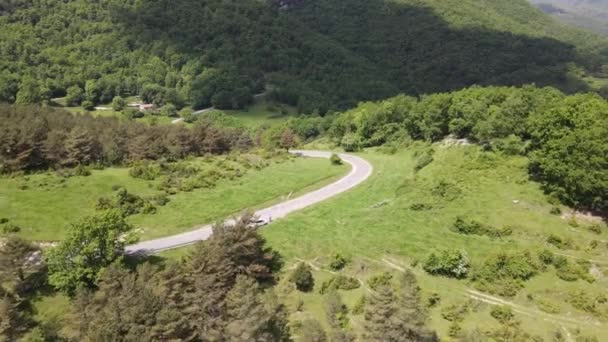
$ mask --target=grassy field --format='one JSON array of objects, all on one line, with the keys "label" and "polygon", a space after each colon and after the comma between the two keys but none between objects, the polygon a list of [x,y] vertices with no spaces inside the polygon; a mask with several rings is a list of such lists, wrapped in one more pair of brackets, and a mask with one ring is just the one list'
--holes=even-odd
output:
[{"label": "grassy field", "polygon": [[[182,231],[200,224],[209,223],[245,209],[268,203],[307,188],[319,186],[341,175],[346,172],[346,166],[334,167],[327,160],[319,159],[296,158],[280,163],[273,163],[259,171],[249,170],[241,177],[234,180],[221,180],[216,187],[208,189],[198,189],[191,192],[180,192],[170,197],[170,201],[165,207],[159,207],[155,215],[137,215],[129,218],[136,227],[142,229],[144,238],[161,236]],[[124,187],[130,192],[143,197],[159,193],[155,186],[159,181],[147,181],[130,177],[128,168],[108,168],[100,171],[92,171],[92,176],[63,178],[53,173],[38,174],[22,177],[0,178],[0,218],[8,218],[11,223],[21,227],[20,235],[31,240],[58,240],[63,238],[68,224],[83,216],[95,213],[95,205],[99,197],[111,195],[115,186]]]},{"label": "grassy field", "polygon": [[263,125],[271,125],[280,124],[286,121],[291,117],[295,116],[296,112],[295,108],[285,105],[278,106],[267,101],[263,97],[255,100],[254,104],[243,110],[224,110],[225,113],[234,117],[245,126],[254,128]]},{"label": "grassy field", "polygon": [[[462,304],[472,299],[470,312],[461,324],[464,329],[487,329],[498,324],[488,313],[492,305],[504,301],[514,309],[525,330],[548,340],[553,332],[559,330],[576,336],[578,329],[604,340],[608,339],[608,327],[603,320],[573,307],[564,300],[573,289],[581,289],[590,294],[600,295],[607,285],[606,268],[608,264],[607,232],[597,235],[588,231],[584,222],[579,222],[578,226],[550,213],[552,206],[535,183],[528,181],[525,158],[519,157],[506,157],[481,152],[478,147],[435,147],[434,162],[415,174],[415,148],[392,156],[372,151],[361,155],[373,163],[375,171],[371,179],[352,191],[276,222],[262,231],[271,246],[279,251],[291,265],[300,260],[307,260],[321,269],[314,274],[320,278],[327,277],[324,258],[336,252],[351,256],[355,262],[346,272],[363,280],[373,273],[389,270],[398,273],[400,269],[410,268],[417,274],[425,297],[436,291],[441,297],[441,305],[430,310],[432,326],[448,341],[447,331],[450,323],[441,317],[441,308],[451,304]],[[430,276],[422,270],[419,261],[424,260],[431,251],[445,248],[462,248],[468,252],[474,270],[489,255],[498,251],[538,250],[546,248],[574,259],[594,260],[595,282],[590,284],[584,281],[567,282],[559,279],[551,268],[525,283],[526,287],[513,298],[484,297],[476,293],[472,282]],[[513,236],[501,238],[458,234],[449,229],[457,216],[465,216],[496,227],[513,226]],[[308,314],[318,318],[324,317],[322,299],[318,294],[302,294],[287,291],[285,297],[290,304],[304,295],[306,311],[293,314],[295,318]],[[546,243],[550,233],[571,239],[575,245],[572,249],[560,250]],[[435,198],[433,189],[439,181],[451,185],[456,194],[449,200]],[[342,292],[346,303],[353,303],[364,289],[350,293]],[[421,203],[431,205],[431,209],[420,211],[412,210],[411,205]],[[357,330],[362,317],[352,317],[353,329]],[[551,314],[541,311],[548,306],[558,307]],[[589,248],[591,241],[599,241],[599,248]]]}]

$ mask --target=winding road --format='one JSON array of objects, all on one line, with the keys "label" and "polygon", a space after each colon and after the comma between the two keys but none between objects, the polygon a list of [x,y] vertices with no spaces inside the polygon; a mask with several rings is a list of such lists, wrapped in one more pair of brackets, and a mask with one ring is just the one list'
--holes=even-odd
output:
[{"label": "winding road", "polygon": [[[256,211],[255,214],[261,220],[268,223],[275,219],[279,219],[284,217],[291,213],[313,205],[344,192],[358,185],[371,176],[373,169],[370,163],[359,157],[349,154],[339,154],[340,158],[345,162],[351,165],[352,169],[347,175],[337,181],[317,190],[308,193],[296,198]],[[153,240],[145,241],[125,247],[125,251],[129,254],[150,254],[162,251],[181,247],[196,243],[208,239],[212,234],[212,225],[205,225],[189,232],[179,234]],[[289,152],[307,157],[320,158],[330,158],[332,153],[323,151],[293,150]]]}]

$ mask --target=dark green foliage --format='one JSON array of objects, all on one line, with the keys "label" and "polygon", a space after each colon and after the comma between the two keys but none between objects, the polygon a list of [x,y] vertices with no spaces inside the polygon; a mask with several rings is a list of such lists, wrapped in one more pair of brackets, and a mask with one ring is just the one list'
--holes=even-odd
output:
[{"label": "dark green foliage", "polygon": [[365,306],[364,320],[364,334],[363,339],[367,341],[437,341],[439,340],[435,333],[428,330],[425,326],[427,314],[421,305],[420,294],[420,290],[413,274],[409,272],[403,275],[396,290],[390,286],[381,286],[373,293],[369,296]]},{"label": "dark green foliage", "polygon": [[160,175],[161,171],[159,166],[153,163],[140,161],[133,164],[129,170],[129,175],[132,177],[147,180],[154,180]]},{"label": "dark green foliage", "polygon": [[93,287],[100,270],[121,258],[125,244],[123,236],[131,230],[131,226],[125,222],[122,213],[115,211],[109,211],[99,215],[86,218],[71,226],[66,239],[48,252],[47,259],[49,270],[49,283],[59,290],[70,295],[74,295],[77,289],[83,287]]},{"label": "dark green foliage", "polygon": [[502,324],[506,324],[513,320],[514,319],[514,315],[510,307],[506,306],[494,306],[491,311],[490,313],[493,318],[494,318]]},{"label": "dark green foliage", "polygon": [[96,207],[97,210],[105,210],[116,209],[125,217],[140,213],[151,214],[155,213],[156,209],[149,200],[141,198],[142,197],[129,193],[125,188],[119,188],[115,193],[114,199],[110,199],[103,197],[98,199]]},{"label": "dark green foliage", "polygon": [[570,238],[566,238],[553,234],[551,234],[547,239],[547,243],[553,245],[559,249],[575,249],[576,247],[573,242]]},{"label": "dark green foliage", "polygon": [[311,291],[314,287],[314,279],[309,265],[301,261],[291,275],[290,277],[290,281],[295,284],[296,288],[300,291],[305,292]]},{"label": "dark green foliage", "polygon": [[17,233],[21,231],[21,227],[17,225],[8,223],[9,224],[3,224],[1,227],[1,233],[4,234],[4,235]]},{"label": "dark green foliage", "polygon": [[466,317],[470,310],[469,302],[464,302],[462,303],[449,305],[442,308],[441,311],[441,316],[445,319],[451,322],[455,322],[455,323],[464,321]]},{"label": "dark green foliage", "polygon": [[334,271],[338,271],[342,270],[348,263],[349,261],[350,260],[345,257],[339,253],[335,253],[331,258],[331,260],[329,264],[329,268]]},{"label": "dark green foliage", "polygon": [[458,217],[452,226],[451,230],[461,234],[470,235],[484,235],[495,238],[500,237],[508,236],[512,234],[512,227],[506,226],[501,229],[497,229],[491,226],[483,224],[473,220],[466,221],[462,218]]},{"label": "dark green foliage", "polygon": [[[0,129],[0,143],[7,148],[0,149],[0,172],[31,171],[39,169],[84,166],[93,164],[118,165],[129,161],[166,159],[175,160],[190,156],[226,153],[233,149],[245,150],[253,144],[247,133],[242,128],[218,127],[203,119],[191,129],[178,125],[151,126],[112,118],[96,118],[86,115],[75,116],[70,113],[48,107],[25,107],[0,105],[0,121],[5,123]],[[150,174],[141,168],[147,164],[136,165],[137,170],[133,171],[133,175],[149,178]]]},{"label": "dark green foliage", "polygon": [[533,258],[529,252],[513,253],[501,252],[487,258],[479,269],[477,269],[472,278],[475,282],[477,287],[482,290],[487,292],[509,297],[515,296],[518,291],[524,286],[523,282],[530,279],[538,273],[541,268]]},{"label": "dark green foliage", "polygon": [[431,274],[458,278],[462,278],[466,277],[469,270],[469,260],[467,254],[464,250],[446,249],[437,254],[435,253],[431,253],[424,263],[423,267],[425,271]]},{"label": "dark green foliage", "polygon": [[342,159],[336,154],[332,154],[330,158],[330,161],[332,165],[342,165],[343,163]]},{"label": "dark green foliage", "polygon": [[[362,104],[337,116],[328,131],[329,136],[348,151],[355,151],[361,147],[374,146],[401,141],[403,137],[420,140],[439,140],[450,134],[484,144],[489,148],[493,146],[507,154],[527,154],[531,161],[529,168],[532,178],[541,182],[547,193],[568,205],[603,211],[605,205],[608,169],[605,149],[608,144],[608,102],[595,95],[581,95],[567,96],[552,88],[537,88],[530,85],[519,88],[493,87],[482,88],[474,87],[450,93],[432,94],[416,99],[401,95],[381,102]],[[416,155],[415,172],[419,171],[432,162],[432,150]]]},{"label": "dark green foliage", "polygon": [[322,295],[332,291],[337,290],[343,290],[347,291],[356,289],[360,287],[359,281],[355,278],[350,277],[342,275],[338,275],[331,278],[323,283],[319,291]]},{"label": "dark green foliage", "polygon": [[371,277],[368,281],[368,285],[371,289],[376,291],[380,289],[382,287],[390,287],[391,285],[392,280],[393,276],[390,272],[385,272]]},{"label": "dark green foliage", "polygon": [[417,159],[414,168],[414,172],[418,172],[433,162],[433,153],[435,153],[431,150],[428,150],[420,155]]},{"label": "dark green foliage", "polygon": [[608,206],[607,200],[608,196],[608,159],[601,156],[606,156],[608,152],[608,102],[596,96],[590,95],[576,95],[566,99],[549,110],[537,112],[530,120],[532,141],[535,151],[531,155],[530,171],[533,176],[544,184],[546,191],[553,194],[569,205],[577,207],[584,207],[597,210],[605,210]]},{"label": "dark green foliage", "polygon": [[435,292],[436,293],[432,293],[428,298],[428,306],[430,307],[434,307],[440,303],[441,302],[441,298],[439,294]]}]

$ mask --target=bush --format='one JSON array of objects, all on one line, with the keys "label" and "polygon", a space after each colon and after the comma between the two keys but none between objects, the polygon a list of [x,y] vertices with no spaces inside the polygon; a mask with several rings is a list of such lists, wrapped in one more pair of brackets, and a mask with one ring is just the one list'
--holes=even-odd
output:
[{"label": "bush", "polygon": [[421,171],[424,168],[430,164],[434,161],[432,148],[431,150],[427,151],[420,156],[416,161],[416,163],[414,167],[414,171],[417,172]]},{"label": "bush", "polygon": [[513,320],[514,319],[514,315],[511,308],[507,306],[494,306],[491,311],[490,315],[502,324],[506,324]]},{"label": "bush", "polygon": [[449,327],[448,334],[449,336],[454,338],[459,337],[462,331],[462,328],[460,324],[456,322],[453,322]]},{"label": "bush", "polygon": [[125,99],[119,96],[117,96],[113,98],[112,102],[112,106],[113,110],[119,112],[123,110],[126,107],[127,103]]},{"label": "bush", "polygon": [[469,270],[469,259],[465,250],[448,249],[440,252],[439,254],[431,253],[423,265],[424,270],[431,274],[459,278],[465,278]]},{"label": "bush", "polygon": [[546,265],[550,265],[553,264],[555,257],[554,253],[549,250],[545,249],[544,250],[540,252],[538,256],[540,261],[544,264]]},{"label": "bush", "polygon": [[441,314],[443,318],[451,322],[462,322],[465,318],[469,311],[469,302],[458,304],[453,304],[445,307],[441,309]]},{"label": "bush", "polygon": [[89,168],[81,164],[80,164],[72,170],[72,174],[75,176],[78,176],[87,177],[91,175],[91,172]]},{"label": "bush", "polygon": [[467,221],[460,217],[458,217],[452,226],[451,230],[461,234],[472,235],[483,235],[491,237],[501,237],[508,236],[512,234],[513,228],[509,226],[505,226],[501,229],[497,229],[491,226],[483,224],[473,220]]},{"label": "bush", "polygon": [[588,228],[589,231],[595,234],[599,235],[602,233],[603,229],[602,225],[597,223],[590,225]]},{"label": "bush", "polygon": [[295,284],[296,288],[300,291],[307,292],[311,291],[314,287],[314,279],[311,270],[310,266],[302,262],[296,268],[290,277],[290,281]]},{"label": "bush", "polygon": [[431,204],[421,203],[415,203],[410,206],[410,208],[411,210],[416,211],[425,211],[433,209],[433,207]]},{"label": "bush", "polygon": [[550,214],[555,215],[560,215],[562,212],[560,208],[556,206],[555,206],[551,208],[550,213]]},{"label": "bush", "polygon": [[324,282],[321,287],[320,292],[321,294],[325,294],[333,290],[343,290],[347,291],[356,289],[360,287],[360,284],[358,280],[354,278],[342,275],[338,275]]},{"label": "bush", "polygon": [[95,106],[96,105],[92,102],[87,100],[82,102],[82,106],[85,110],[89,111],[93,111]]},{"label": "bush", "polygon": [[343,163],[342,159],[336,154],[332,154],[330,158],[330,161],[332,165],[342,165]]},{"label": "bush", "polygon": [[476,283],[477,288],[488,292],[510,297],[514,296],[523,286],[523,282],[531,278],[536,275],[540,267],[533,259],[529,252],[513,253],[502,252],[489,257],[473,276],[473,279]]},{"label": "bush", "polygon": [[161,173],[160,167],[158,165],[142,161],[140,161],[133,164],[129,171],[129,175],[134,178],[142,179],[150,181],[155,180]]},{"label": "bush", "polygon": [[2,233],[5,234],[12,234],[17,233],[21,231],[21,227],[18,226],[13,224],[6,224],[2,226]]},{"label": "bush", "polygon": [[145,201],[141,211],[144,214],[155,214],[157,210],[157,209],[153,204],[148,201]]},{"label": "bush", "polygon": [[355,152],[360,150],[361,148],[361,144],[360,140],[358,136],[352,133],[348,133],[342,137],[340,144],[345,151],[348,152]]},{"label": "bush", "polygon": [[434,292],[429,297],[427,302],[429,307],[434,307],[440,303],[441,299],[440,295],[438,293]]},{"label": "bush", "polygon": [[4,224],[9,222],[9,220],[10,219],[6,218],[2,217],[4,218],[0,218],[0,224]]},{"label": "bush", "polygon": [[574,243],[571,239],[558,236],[554,234],[551,234],[547,239],[547,243],[551,244],[558,248],[559,249],[575,249]]},{"label": "bush", "polygon": [[347,258],[343,257],[340,253],[337,253],[332,256],[332,259],[329,264],[329,268],[334,271],[338,271],[342,269],[346,266],[349,261]]},{"label": "bush", "polygon": [[387,287],[391,285],[392,278],[393,278],[392,274],[388,273],[389,272],[386,272],[379,274],[372,277],[367,281],[368,285],[372,290],[376,291],[380,288],[383,287]]}]

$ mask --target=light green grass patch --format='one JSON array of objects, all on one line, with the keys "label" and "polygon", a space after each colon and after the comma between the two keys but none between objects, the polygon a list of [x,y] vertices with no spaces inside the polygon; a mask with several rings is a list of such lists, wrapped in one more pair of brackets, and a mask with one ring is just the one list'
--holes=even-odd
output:
[{"label": "light green grass patch", "polygon": [[[572,227],[557,215],[550,215],[551,206],[537,183],[528,180],[526,159],[482,152],[477,146],[445,147],[436,144],[433,162],[415,175],[414,170],[416,146],[394,155],[387,155],[372,151],[359,154],[374,165],[374,173],[370,179],[356,188],[318,205],[277,221],[262,231],[270,246],[279,251],[290,264],[299,258],[311,260],[338,252],[361,259],[375,260],[367,267],[380,271],[387,268],[386,257],[393,257],[401,269],[424,260],[431,251],[452,248],[466,249],[474,269],[482,264],[488,255],[501,251],[516,251],[531,250],[534,254],[545,247],[556,253],[565,253],[573,257],[597,261],[601,272],[608,263],[608,251],[603,243],[593,251],[585,248],[593,240],[606,240],[606,232],[598,236],[581,227]],[[594,294],[605,289],[606,281],[602,278],[591,284],[581,280],[569,283],[557,278],[553,270],[549,270],[525,283],[525,288],[514,298],[500,298],[522,309],[523,313],[516,313],[526,331],[547,338],[563,325],[571,331],[579,328],[597,336],[601,340],[608,338],[608,326],[598,318],[590,319],[590,315],[565,304],[568,313],[557,314],[557,320],[538,309],[537,300],[564,301],[563,288],[579,288]],[[415,271],[425,296],[435,291],[442,296],[442,304],[469,300],[475,285],[466,280],[458,280],[431,276],[425,273],[418,264]],[[513,235],[501,238],[459,234],[449,229],[458,215],[500,228],[507,225],[513,227]],[[497,323],[489,314],[493,304],[482,305],[463,322],[464,329],[492,327]],[[550,233],[572,239],[580,249],[561,251],[545,242]],[[450,323],[440,317],[439,308],[431,309],[431,325],[446,340]],[[457,188],[458,195],[448,201],[432,193],[433,189],[441,180]],[[429,210],[413,210],[411,206],[417,203],[431,204]],[[318,315],[318,310],[313,307],[311,315]]]},{"label": "light green grass patch", "polygon": [[[320,186],[347,172],[347,166],[333,167],[326,159],[306,158],[297,158],[285,162],[274,163],[258,171],[251,169],[243,176],[234,180],[222,180],[213,188],[182,192],[170,197],[170,202],[164,207],[159,207],[155,215],[139,215],[129,218],[136,228],[143,228],[143,238],[157,237],[184,231],[198,225],[210,223],[243,210],[279,200],[291,193],[293,195],[305,189]],[[160,180],[147,181],[130,177],[127,168],[109,168],[99,171],[93,170],[91,176],[63,178],[53,173],[45,173],[11,178],[5,177],[0,178],[0,218],[8,218],[11,223],[21,227],[20,235],[30,240],[60,240],[65,237],[66,229],[69,224],[84,216],[94,214],[97,201],[100,197],[111,197],[115,186],[124,187],[131,193],[144,197],[158,193],[156,186]]]}]

